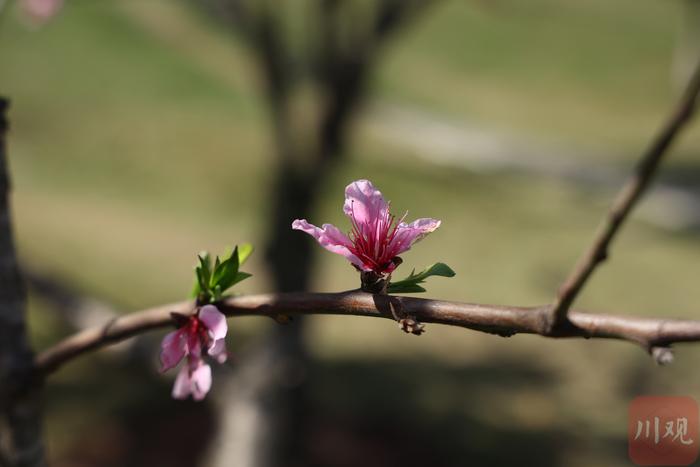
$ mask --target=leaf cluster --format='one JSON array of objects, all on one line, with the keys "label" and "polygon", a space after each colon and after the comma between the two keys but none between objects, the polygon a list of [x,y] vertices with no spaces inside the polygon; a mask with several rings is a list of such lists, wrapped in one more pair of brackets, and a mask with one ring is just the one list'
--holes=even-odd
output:
[{"label": "leaf cluster", "polygon": [[211,256],[208,252],[201,252],[198,256],[198,263],[195,267],[195,273],[196,279],[192,294],[199,304],[205,304],[221,300],[228,289],[251,276],[251,274],[238,270],[253,252],[253,246],[249,244],[243,244],[235,247],[232,252],[224,254],[222,258],[216,256],[213,262]]}]

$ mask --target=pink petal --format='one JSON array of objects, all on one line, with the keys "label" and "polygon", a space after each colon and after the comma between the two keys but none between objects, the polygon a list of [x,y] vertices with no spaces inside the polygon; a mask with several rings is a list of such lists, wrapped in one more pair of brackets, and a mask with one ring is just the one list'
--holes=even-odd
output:
[{"label": "pink petal", "polygon": [[218,363],[224,363],[227,359],[228,354],[226,350],[225,341],[223,338],[218,340],[214,341],[208,352],[210,356],[216,359]]},{"label": "pink petal", "polygon": [[223,339],[227,333],[227,325],[226,318],[214,305],[204,305],[199,312],[199,318],[206,326],[209,331],[210,335],[213,340]]},{"label": "pink petal", "polygon": [[189,332],[186,337],[186,341],[187,345],[185,350],[187,355],[191,358],[197,359],[201,359],[202,350],[202,346],[200,336],[195,332]]},{"label": "pink petal", "polygon": [[25,13],[38,23],[44,22],[56,14],[61,8],[63,4],[63,0],[23,0],[21,5]]},{"label": "pink petal", "polygon": [[352,219],[358,224],[373,224],[379,220],[386,217],[389,209],[388,203],[384,199],[380,191],[375,188],[369,180],[358,180],[348,185],[345,190],[345,196],[344,211],[346,215]]},{"label": "pink petal", "polygon": [[178,364],[185,354],[186,341],[182,331],[177,330],[167,334],[162,341],[160,358],[162,365],[161,371],[163,372],[172,368]]},{"label": "pink petal", "polygon": [[191,373],[191,392],[194,400],[200,401],[206,396],[210,389],[212,384],[212,379],[211,368],[209,365],[202,363]]},{"label": "pink petal", "polygon": [[392,241],[390,247],[395,249],[395,256],[410,249],[410,247],[430,233],[434,231],[441,225],[441,221],[429,218],[420,218],[409,224],[403,223],[398,225],[396,236]]},{"label": "pink petal", "polygon": [[316,239],[322,247],[334,253],[342,255],[352,263],[359,267],[363,267],[362,261],[351,252],[349,248],[352,244],[348,237],[336,227],[330,224],[323,224],[322,228],[313,225],[304,219],[297,219],[292,224],[293,229],[302,231],[310,235]]},{"label": "pink petal", "polygon": [[186,399],[191,392],[192,384],[190,376],[190,371],[188,365],[184,365],[180,370],[175,380],[172,392],[172,397],[176,399]]},{"label": "pink petal", "polygon": [[176,378],[172,392],[172,397],[176,399],[185,399],[191,394],[195,400],[202,400],[210,390],[212,383],[211,367],[200,360],[194,360],[187,365],[183,365]]}]

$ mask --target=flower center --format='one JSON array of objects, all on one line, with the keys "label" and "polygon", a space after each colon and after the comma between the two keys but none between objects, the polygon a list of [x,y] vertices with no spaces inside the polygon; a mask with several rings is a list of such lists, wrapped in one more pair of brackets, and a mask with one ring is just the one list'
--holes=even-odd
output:
[{"label": "flower center", "polygon": [[208,329],[204,323],[196,316],[190,316],[189,321],[187,325],[187,334],[192,337],[198,339],[201,344],[202,348],[207,348],[210,340]]},{"label": "flower center", "polygon": [[375,218],[371,218],[366,222],[358,222],[354,210],[354,202],[351,206],[351,218],[352,228],[349,237],[353,245],[348,249],[368,267],[379,274],[392,271],[393,259],[399,250],[401,242],[396,240],[398,227],[405,215],[395,224],[395,216],[391,215],[388,208]]}]

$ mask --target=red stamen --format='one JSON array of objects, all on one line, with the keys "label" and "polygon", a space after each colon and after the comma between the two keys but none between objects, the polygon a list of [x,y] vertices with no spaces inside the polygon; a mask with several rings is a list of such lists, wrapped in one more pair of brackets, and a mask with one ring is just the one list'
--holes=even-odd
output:
[{"label": "red stamen", "polygon": [[393,243],[398,231],[398,226],[404,219],[405,215],[396,223],[395,216],[391,215],[388,209],[384,215],[370,223],[359,224],[356,219],[354,211],[354,201],[351,205],[351,222],[352,226],[349,236],[352,243],[351,252],[356,256],[369,268],[378,273],[385,273],[393,264],[393,259],[398,251],[399,242]]}]

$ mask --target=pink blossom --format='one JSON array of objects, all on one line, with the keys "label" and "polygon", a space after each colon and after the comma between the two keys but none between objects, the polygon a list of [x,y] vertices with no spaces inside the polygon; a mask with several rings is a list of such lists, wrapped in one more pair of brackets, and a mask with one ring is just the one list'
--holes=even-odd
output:
[{"label": "pink blossom", "polygon": [[412,245],[439,227],[442,221],[430,218],[422,218],[410,223],[403,222],[405,214],[397,223],[389,211],[389,205],[378,190],[367,180],[358,180],[348,185],[345,190],[344,212],[350,219],[352,228],[348,236],[331,224],[323,224],[321,228],[311,224],[306,219],[297,219],[292,224],[293,229],[300,230],[314,237],[322,247],[334,253],[344,256],[361,271],[375,273],[381,276],[391,274],[401,262],[399,255],[410,249]]},{"label": "pink blossom", "polygon": [[206,394],[211,386],[211,369],[203,360],[203,350],[220,363],[226,362],[227,354],[225,346],[225,337],[227,333],[227,325],[226,318],[214,305],[205,305],[196,313],[190,316],[175,315],[180,320],[178,329],[166,335],[162,341],[160,358],[163,372],[175,367],[183,358],[187,357],[187,363],[181,369],[176,379],[173,391],[173,397],[180,399],[185,398],[191,393],[196,400],[201,400]]},{"label": "pink blossom", "polygon": [[185,399],[191,394],[193,398],[198,401],[204,399],[211,387],[212,382],[211,367],[200,359],[196,359],[190,364],[184,365],[179,372],[175,381],[172,392],[172,397],[176,399]]},{"label": "pink blossom", "polygon": [[22,0],[21,5],[22,9],[25,13],[34,23],[39,24],[44,23],[56,15],[63,5],[63,0]]}]

